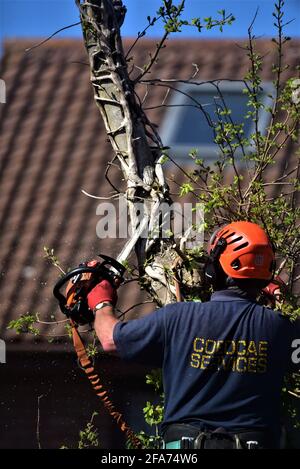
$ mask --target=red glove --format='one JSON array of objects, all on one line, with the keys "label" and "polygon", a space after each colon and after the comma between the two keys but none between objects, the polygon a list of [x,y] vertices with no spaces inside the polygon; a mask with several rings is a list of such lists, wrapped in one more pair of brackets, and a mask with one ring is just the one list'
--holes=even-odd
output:
[{"label": "red glove", "polygon": [[275,307],[276,306],[276,302],[282,300],[283,294],[286,289],[286,286],[282,279],[278,276],[276,276],[262,291],[268,300],[271,307]]},{"label": "red glove", "polygon": [[112,303],[112,305],[115,305],[117,301],[117,293],[115,288],[111,284],[108,280],[103,280],[98,284],[91,290],[87,296],[88,304],[90,309],[93,310],[99,303],[106,302]]}]

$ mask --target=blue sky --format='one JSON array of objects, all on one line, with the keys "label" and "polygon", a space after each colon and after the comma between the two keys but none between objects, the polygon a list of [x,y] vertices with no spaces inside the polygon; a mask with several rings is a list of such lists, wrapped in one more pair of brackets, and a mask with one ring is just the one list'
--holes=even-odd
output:
[{"label": "blue sky", "polygon": [[[78,14],[74,0],[0,0],[0,41],[7,37],[44,37],[65,26],[78,21]],[[213,16],[217,10],[223,8],[229,13],[233,13],[236,18],[234,25],[225,28],[222,37],[245,37],[247,33],[247,28],[259,5],[259,11],[255,26],[255,34],[261,36],[274,36],[273,18],[272,13],[274,5],[274,0],[186,0],[186,7],[185,14],[186,18]],[[147,15],[154,16],[161,2],[160,0],[123,0],[128,10],[122,30],[122,36],[134,36],[147,25]],[[286,31],[289,36],[300,36],[300,0],[286,0],[285,10],[286,20],[295,19],[288,27]],[[61,33],[57,37],[80,37],[82,33],[78,25]],[[163,28],[158,24],[148,32],[148,36],[160,36]],[[182,31],[184,36],[199,36],[194,28],[186,28]],[[220,33],[216,30],[201,33],[201,37],[220,37]]]}]

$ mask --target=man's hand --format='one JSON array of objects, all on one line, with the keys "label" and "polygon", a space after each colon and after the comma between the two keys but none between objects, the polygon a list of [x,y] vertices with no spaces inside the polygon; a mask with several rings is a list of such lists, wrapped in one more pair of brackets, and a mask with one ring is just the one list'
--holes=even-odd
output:
[{"label": "man's hand", "polygon": [[106,302],[111,303],[115,307],[117,300],[117,293],[115,288],[111,284],[108,280],[103,280],[95,286],[89,293],[87,296],[88,303],[90,310],[94,310],[96,306],[100,303]]},{"label": "man's hand", "polygon": [[273,281],[272,281],[262,290],[264,295],[264,297],[267,301],[267,305],[271,307],[272,308],[276,308],[274,307],[280,308],[281,305],[283,300],[284,292],[286,290],[286,286],[282,279],[278,276],[276,276]]}]

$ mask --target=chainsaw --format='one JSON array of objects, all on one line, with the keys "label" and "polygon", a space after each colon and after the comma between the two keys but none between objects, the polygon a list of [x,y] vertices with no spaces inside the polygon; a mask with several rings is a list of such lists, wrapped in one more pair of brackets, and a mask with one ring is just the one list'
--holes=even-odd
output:
[{"label": "chainsaw", "polygon": [[[82,263],[76,268],[70,271],[57,281],[52,292],[58,301],[61,311],[69,318],[79,325],[83,325],[94,321],[94,314],[88,305],[87,298],[88,293],[102,280],[108,280],[116,290],[123,282],[126,269],[123,265],[116,260],[106,255],[99,254],[100,261],[96,260],[88,262]],[[66,286],[65,294],[61,293],[61,288]]]},{"label": "chainsaw", "polygon": [[[87,298],[88,293],[102,280],[108,280],[114,288],[118,288],[124,281],[124,275],[126,268],[118,261],[108,256],[100,254],[100,261],[96,260],[83,263],[60,278],[54,286],[53,293],[59,303],[60,309],[70,320],[72,331],[73,342],[80,366],[85,372],[96,394],[101,400],[104,406],[131,443],[136,448],[141,448],[141,442],[136,436],[134,432],[124,419],[121,413],[117,411],[101,381],[100,377],[97,373],[85,347],[84,343],[78,330],[78,326],[94,322],[94,315],[88,305]],[[118,259],[124,259],[134,242],[130,241],[119,256]],[[61,291],[62,287],[65,287],[65,295]]]}]

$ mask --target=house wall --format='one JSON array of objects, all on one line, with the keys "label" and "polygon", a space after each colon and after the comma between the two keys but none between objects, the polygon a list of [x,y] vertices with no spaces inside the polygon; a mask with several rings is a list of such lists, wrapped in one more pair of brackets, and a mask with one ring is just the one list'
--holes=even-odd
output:
[{"label": "house wall", "polygon": [[[0,401],[0,448],[38,448],[37,428],[38,414],[38,397],[42,396],[39,407],[40,421],[39,429],[41,448],[46,449],[59,448],[63,445],[73,448],[77,447],[79,431],[85,428],[95,410],[99,413],[94,422],[98,429],[99,435],[100,447],[108,449],[117,448],[124,448],[124,438],[121,432],[106,411],[92,389],[83,371],[77,366],[75,353],[19,352],[21,353],[7,351],[7,363],[0,365],[1,394]],[[111,397],[119,410],[133,427],[135,431],[148,430],[143,418],[142,409],[147,399],[152,399],[151,388],[145,384],[144,376],[147,370],[140,366],[124,364],[114,357],[101,357],[98,361],[97,370],[111,392]]]}]

